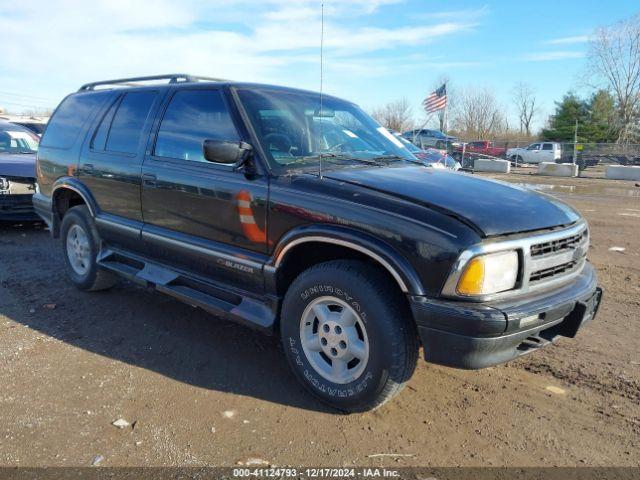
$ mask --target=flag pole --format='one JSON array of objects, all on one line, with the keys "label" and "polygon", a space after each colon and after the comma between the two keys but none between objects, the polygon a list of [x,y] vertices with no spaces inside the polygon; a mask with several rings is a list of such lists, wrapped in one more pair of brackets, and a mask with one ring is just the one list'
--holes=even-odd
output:
[{"label": "flag pole", "polygon": [[447,101],[445,102],[443,115],[444,117],[444,124],[445,132],[443,132],[446,136],[445,145],[447,153],[449,150],[448,141],[449,143],[448,134],[449,127],[448,122],[448,99],[447,84],[446,82],[444,83],[445,89],[445,95],[447,95]]}]

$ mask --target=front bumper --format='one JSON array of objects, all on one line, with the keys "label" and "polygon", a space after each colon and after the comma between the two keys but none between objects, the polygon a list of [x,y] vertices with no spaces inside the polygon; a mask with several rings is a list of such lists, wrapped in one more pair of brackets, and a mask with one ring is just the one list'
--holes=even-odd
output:
[{"label": "front bumper", "polygon": [[35,212],[32,200],[32,194],[0,194],[0,221],[37,221],[41,219]]},{"label": "front bumper", "polygon": [[569,284],[555,290],[516,301],[484,304],[475,304],[467,302],[437,301],[424,297],[411,297],[411,307],[425,351],[425,359],[429,362],[465,369],[478,369],[506,362],[550,344],[560,336],[575,337],[579,329],[595,317],[601,300],[602,291],[597,285],[597,277],[592,266],[587,262],[580,275]]}]

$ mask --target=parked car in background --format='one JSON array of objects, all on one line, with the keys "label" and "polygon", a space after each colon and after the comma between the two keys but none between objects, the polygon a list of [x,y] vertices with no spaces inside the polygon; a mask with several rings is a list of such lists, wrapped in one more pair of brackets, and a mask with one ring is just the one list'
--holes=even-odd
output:
[{"label": "parked car in background", "polygon": [[402,136],[420,148],[430,147],[434,147],[438,149],[445,149],[449,146],[453,146],[458,143],[458,139],[455,137],[447,135],[438,130],[424,129],[418,129],[406,132],[403,132]]},{"label": "parked car in background", "polygon": [[225,318],[280,336],[283,349],[296,378],[319,399],[343,411],[373,410],[398,393],[414,372],[421,342],[426,361],[473,370],[505,362],[550,344],[559,336],[572,337],[595,316],[601,296],[595,271],[586,258],[589,247],[588,226],[579,213],[559,200],[501,182],[422,167],[398,139],[351,102],[327,95],[283,87],[222,81],[177,74],[91,83],[65,98],[51,118],[38,151],[38,190],[32,201],[54,236],[62,239],[60,252],[70,283],[86,291],[110,288],[118,275]]},{"label": "parked car in background", "polygon": [[556,162],[560,160],[562,156],[561,144],[556,142],[537,142],[523,148],[511,148],[506,150],[506,158],[515,163],[525,163],[536,164],[544,162]]},{"label": "parked car in background", "polygon": [[36,180],[35,157],[39,142],[39,137],[24,127],[0,120],[0,221],[23,221],[40,220],[33,209],[32,198],[35,191]]},{"label": "parked car in background", "polygon": [[422,149],[410,142],[399,133],[400,132],[389,131],[396,136],[405,147],[418,159],[424,162],[426,166],[437,168],[446,168],[457,171],[462,168],[460,163],[456,161],[453,157],[447,154],[446,150],[441,150],[430,148]]},{"label": "parked car in background", "polygon": [[11,123],[22,126],[22,127],[26,128],[34,133],[39,136],[43,136],[42,135],[46,127],[46,122],[26,121],[12,121]]},{"label": "parked car in background", "polygon": [[428,148],[425,150],[425,154],[422,159],[425,165],[437,168],[444,168],[456,171],[461,169],[462,167],[461,163],[456,160],[444,150],[440,150],[432,148]]},{"label": "parked car in background", "polygon": [[455,147],[452,156],[458,160],[462,159],[462,154],[473,156],[487,156],[500,158],[504,158],[506,152],[506,148],[498,147],[494,146],[493,142],[489,141],[473,141],[465,144],[461,145]]}]

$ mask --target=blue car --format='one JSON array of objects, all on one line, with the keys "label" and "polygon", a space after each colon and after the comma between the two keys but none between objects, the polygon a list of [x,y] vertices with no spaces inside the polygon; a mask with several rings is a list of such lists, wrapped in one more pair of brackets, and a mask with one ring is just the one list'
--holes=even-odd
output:
[{"label": "blue car", "polygon": [[19,125],[0,120],[0,221],[35,221],[39,219],[34,210],[32,202],[32,197],[36,187],[36,153],[39,143],[39,137],[29,130]]}]

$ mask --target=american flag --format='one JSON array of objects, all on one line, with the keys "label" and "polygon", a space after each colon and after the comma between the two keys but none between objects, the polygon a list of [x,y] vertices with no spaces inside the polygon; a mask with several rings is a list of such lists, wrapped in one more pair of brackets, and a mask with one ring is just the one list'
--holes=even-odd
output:
[{"label": "american flag", "polygon": [[446,83],[430,94],[423,102],[424,109],[427,113],[431,113],[445,108],[447,103]]}]

